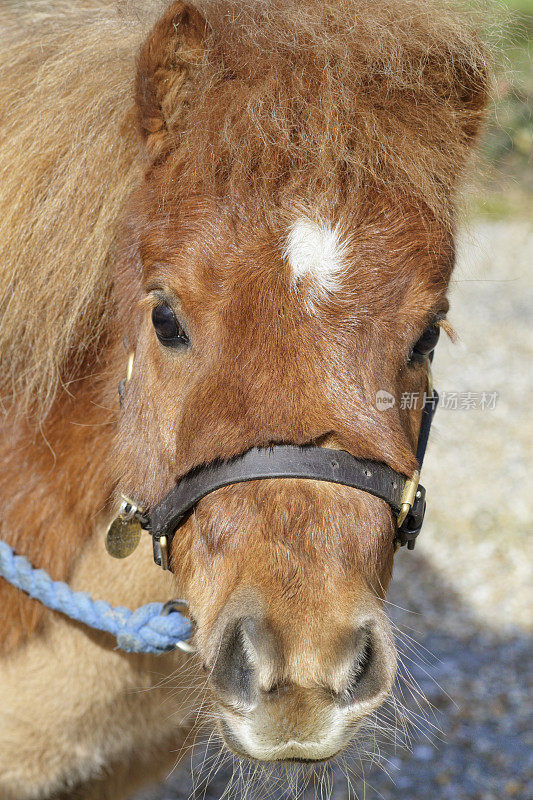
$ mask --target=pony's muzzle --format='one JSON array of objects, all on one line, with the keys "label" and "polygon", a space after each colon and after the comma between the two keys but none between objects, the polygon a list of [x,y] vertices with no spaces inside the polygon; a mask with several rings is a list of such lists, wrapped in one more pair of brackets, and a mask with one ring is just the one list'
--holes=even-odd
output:
[{"label": "pony's muzzle", "polygon": [[288,652],[287,641],[281,641],[261,617],[246,616],[227,623],[222,635],[217,657],[212,669],[211,682],[220,704],[220,728],[227,745],[239,755],[265,761],[321,761],[335,756],[348,742],[364,716],[379,706],[391,690],[396,666],[395,654],[388,629],[380,617],[365,619],[364,623],[338,637],[338,647],[332,648],[300,647],[307,634],[296,645],[297,653]]}]

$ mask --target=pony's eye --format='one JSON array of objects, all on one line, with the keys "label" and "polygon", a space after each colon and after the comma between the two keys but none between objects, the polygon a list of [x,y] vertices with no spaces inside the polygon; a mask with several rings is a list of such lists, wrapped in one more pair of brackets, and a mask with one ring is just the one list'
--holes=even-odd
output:
[{"label": "pony's eye", "polygon": [[157,336],[159,340],[164,346],[171,347],[178,347],[186,345],[189,343],[188,337],[176,318],[170,306],[166,303],[162,302],[153,308],[152,313],[152,322]]},{"label": "pony's eye", "polygon": [[409,364],[422,364],[428,356],[432,353],[436,346],[440,335],[440,328],[438,324],[432,323],[425,331],[410,351],[408,359]]}]

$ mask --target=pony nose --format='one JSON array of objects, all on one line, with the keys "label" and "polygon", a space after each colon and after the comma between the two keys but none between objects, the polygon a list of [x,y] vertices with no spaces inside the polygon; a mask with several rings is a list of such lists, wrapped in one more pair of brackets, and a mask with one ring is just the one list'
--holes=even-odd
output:
[{"label": "pony nose", "polygon": [[394,649],[385,624],[381,624],[378,616],[355,628],[338,630],[336,635],[327,636],[320,631],[315,642],[309,632],[293,630],[291,638],[281,631],[275,635],[263,619],[248,616],[226,624],[212,671],[211,682],[220,702],[220,730],[227,745],[238,755],[261,761],[319,761],[331,758],[340,752],[357,731],[362,718],[379,706],[391,689],[395,670]]},{"label": "pony nose", "polygon": [[[211,676],[211,682],[220,699],[232,705],[251,707],[270,702],[272,697],[282,700],[285,693],[278,690],[309,683],[309,675],[303,676],[287,667],[287,656],[263,620],[249,616],[229,623],[225,627]],[[372,620],[348,633],[338,647],[322,653],[323,668],[316,664],[317,674],[312,677],[322,692],[340,709],[366,704],[390,690],[395,667],[391,665],[391,652],[389,639]],[[301,653],[298,663],[315,661],[315,653]]]}]

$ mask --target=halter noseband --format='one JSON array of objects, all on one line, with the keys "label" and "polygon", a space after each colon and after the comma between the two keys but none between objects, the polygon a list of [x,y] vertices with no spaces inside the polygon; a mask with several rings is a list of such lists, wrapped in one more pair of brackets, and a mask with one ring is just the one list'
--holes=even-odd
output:
[{"label": "halter noseband", "polygon": [[[112,522],[108,532],[107,547],[111,555],[122,557],[130,554],[137,544],[142,528],[152,535],[154,562],[166,570],[170,569],[169,555],[173,537],[202,498],[222,487],[252,480],[285,478],[317,480],[344,485],[364,491],[387,502],[396,518],[397,528],[395,543],[396,549],[403,545],[412,550],[423,523],[426,505],[424,488],[419,481],[433,416],[438,402],[438,394],[432,385],[430,364],[433,352],[427,357],[428,379],[428,390],[425,394],[416,452],[418,468],[409,479],[382,462],[357,458],[346,451],[313,446],[278,445],[264,448],[252,448],[238,456],[226,461],[217,461],[195,468],[183,476],[159,503],[146,510],[124,496],[118,517]],[[130,354],[127,381],[131,375],[132,359]],[[121,397],[124,389],[123,383],[119,389]]]}]

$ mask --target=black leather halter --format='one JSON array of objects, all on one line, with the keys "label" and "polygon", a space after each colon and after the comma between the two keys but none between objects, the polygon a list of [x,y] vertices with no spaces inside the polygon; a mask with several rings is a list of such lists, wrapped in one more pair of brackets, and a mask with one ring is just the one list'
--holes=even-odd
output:
[{"label": "black leather halter", "polygon": [[261,479],[286,478],[318,480],[349,486],[371,494],[387,502],[397,520],[397,547],[407,544],[407,549],[413,549],[423,522],[426,504],[424,487],[418,483],[432,420],[438,401],[438,393],[433,389],[425,395],[416,453],[419,468],[410,479],[381,462],[356,458],[345,451],[312,446],[279,445],[265,448],[253,448],[230,460],[214,462],[194,469],[181,478],[160,502],[138,517],[142,525],[152,536],[155,563],[169,570],[169,553],[174,535],[201,499],[220,488],[236,483]]}]

